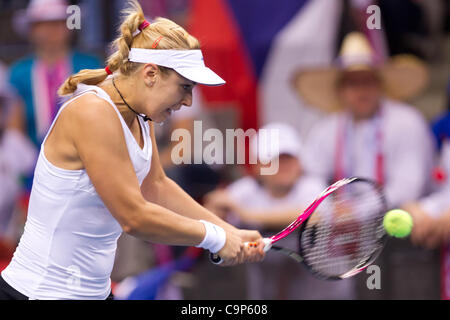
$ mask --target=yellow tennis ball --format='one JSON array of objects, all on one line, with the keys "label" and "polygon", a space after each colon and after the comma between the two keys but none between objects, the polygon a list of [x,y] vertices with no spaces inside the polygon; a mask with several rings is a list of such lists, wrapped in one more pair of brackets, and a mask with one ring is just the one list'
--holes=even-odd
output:
[{"label": "yellow tennis ball", "polygon": [[399,209],[395,209],[387,212],[383,220],[383,225],[387,233],[391,236],[399,238],[403,238],[408,236],[411,232],[413,225],[413,220],[410,214],[403,210]]}]

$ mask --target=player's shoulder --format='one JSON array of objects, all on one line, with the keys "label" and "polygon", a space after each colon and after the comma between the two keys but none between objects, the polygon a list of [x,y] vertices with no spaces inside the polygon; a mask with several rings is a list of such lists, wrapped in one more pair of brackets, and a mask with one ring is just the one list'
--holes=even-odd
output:
[{"label": "player's shoulder", "polygon": [[66,102],[67,104],[61,114],[61,116],[69,118],[74,125],[80,127],[80,129],[85,126],[94,126],[98,128],[102,128],[107,129],[108,127],[120,125],[118,121],[118,114],[110,103],[93,92],[86,92],[78,97],[74,97]]}]

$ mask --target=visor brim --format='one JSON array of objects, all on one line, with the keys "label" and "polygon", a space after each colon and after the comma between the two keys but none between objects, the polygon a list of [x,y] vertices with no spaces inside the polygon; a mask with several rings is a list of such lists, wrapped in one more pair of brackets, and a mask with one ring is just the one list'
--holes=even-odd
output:
[{"label": "visor brim", "polygon": [[184,77],[196,83],[205,85],[210,86],[218,86],[226,84],[225,80],[224,80],[208,67],[192,67],[188,68],[175,68],[174,70]]}]

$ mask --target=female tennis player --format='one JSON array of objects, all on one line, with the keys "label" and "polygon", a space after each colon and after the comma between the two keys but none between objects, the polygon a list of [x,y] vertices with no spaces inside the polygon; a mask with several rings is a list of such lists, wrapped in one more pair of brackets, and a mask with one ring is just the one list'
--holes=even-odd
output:
[{"label": "female tennis player", "polygon": [[257,249],[246,247],[243,242],[262,239],[257,231],[239,230],[223,221],[197,203],[164,174],[160,164],[153,129],[153,122],[160,123],[183,105],[190,106],[192,102],[192,90],[195,84],[220,85],[225,82],[204,64],[198,41],[179,26],[167,19],[159,18],[151,24],[146,21],[139,5],[134,1],[120,27],[121,34],[114,43],[117,51],[109,57],[107,68],[98,70],[84,70],[68,78],[59,91],[60,95],[69,95],[69,99],[61,108],[42,144],[36,168],[25,229],[11,263],[0,275],[0,299],[107,299],[110,295],[110,275],[113,265],[117,239],[123,231],[140,238],[171,245],[197,246],[220,254],[226,265],[258,261],[264,257],[262,241]]}]

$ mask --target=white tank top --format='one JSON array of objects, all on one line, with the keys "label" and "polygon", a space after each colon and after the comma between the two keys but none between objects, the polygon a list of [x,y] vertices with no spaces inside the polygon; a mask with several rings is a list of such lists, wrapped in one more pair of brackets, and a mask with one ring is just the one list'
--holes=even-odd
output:
[{"label": "white tank top", "polygon": [[106,92],[97,86],[91,86],[80,84],[70,100],[61,107],[42,144],[36,167],[24,232],[10,264],[1,274],[5,281],[18,291],[31,299],[106,299],[110,293],[110,276],[114,262],[117,240],[123,229],[102,202],[85,170],[68,170],[56,167],[47,160],[44,153],[44,144],[59,115],[68,103],[85,94],[95,94],[108,102],[115,110],[121,122],[129,154],[140,185],[150,170],[152,150],[149,125],[138,116],[144,139],[144,148],[141,149],[116,107]]}]

